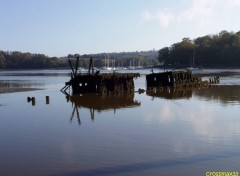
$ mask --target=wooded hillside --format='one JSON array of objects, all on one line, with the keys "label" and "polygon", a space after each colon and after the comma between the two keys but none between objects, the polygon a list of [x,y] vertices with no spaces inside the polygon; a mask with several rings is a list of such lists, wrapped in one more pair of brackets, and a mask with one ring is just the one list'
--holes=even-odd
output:
[{"label": "wooded hillside", "polygon": [[55,57],[49,57],[43,54],[33,54],[28,52],[24,53],[17,51],[12,52],[6,51],[0,51],[0,69],[35,69],[58,68],[69,68],[69,64],[68,59],[72,59],[75,66],[76,58],[80,55],[79,66],[87,68],[89,64],[90,57],[93,57],[94,61],[94,66],[99,68],[107,66],[112,67],[116,67],[120,66],[123,67],[127,67],[131,66],[133,67],[142,66],[146,67],[149,66],[153,66],[158,63],[157,59],[158,51],[153,50],[151,51],[130,52],[112,53],[104,53],[84,55],[74,54],[68,54],[68,56],[59,58]]},{"label": "wooded hillside", "polygon": [[165,47],[159,50],[158,60],[166,66],[177,67],[192,67],[194,62],[194,66],[200,67],[221,68],[231,68],[240,67],[240,31],[236,33],[232,32],[225,31],[221,31],[218,35],[208,35],[192,40],[188,38],[183,38],[181,42],[176,43],[169,47]]},{"label": "wooded hillside", "polygon": [[[162,65],[174,68],[183,68],[195,66],[197,67],[220,68],[240,68],[240,31],[235,33],[226,31],[222,31],[218,34],[214,35],[208,35],[201,37],[192,40],[188,38],[183,38],[181,42],[176,43],[169,47],[165,47],[157,51],[153,50],[149,51],[111,53],[87,54],[80,55],[80,60],[79,67],[88,67],[90,57],[93,57],[94,61],[94,66],[99,68],[107,66],[114,67],[150,67],[163,64]],[[35,69],[58,68],[69,68],[68,59],[76,58],[80,54],[68,54],[68,56],[59,58],[55,57],[49,57],[43,54],[22,53],[18,51],[8,52],[10,51],[0,51],[0,69]]]}]

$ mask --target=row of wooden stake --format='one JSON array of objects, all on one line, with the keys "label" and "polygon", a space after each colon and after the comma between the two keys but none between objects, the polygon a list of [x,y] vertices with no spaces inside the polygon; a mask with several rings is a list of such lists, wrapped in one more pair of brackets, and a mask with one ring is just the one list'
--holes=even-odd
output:
[{"label": "row of wooden stake", "polygon": [[[27,102],[30,103],[31,101],[33,107],[34,105],[35,107],[36,101],[35,97],[27,97]],[[48,96],[44,97],[46,98],[46,104],[50,104],[50,97]]]}]

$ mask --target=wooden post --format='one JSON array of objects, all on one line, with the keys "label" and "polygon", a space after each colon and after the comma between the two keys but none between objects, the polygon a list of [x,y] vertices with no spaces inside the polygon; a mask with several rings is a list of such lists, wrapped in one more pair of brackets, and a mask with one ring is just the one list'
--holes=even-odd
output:
[{"label": "wooden post", "polygon": [[49,104],[50,101],[49,96],[46,96],[46,104]]},{"label": "wooden post", "polygon": [[32,97],[32,106],[35,106],[36,102],[35,101],[35,97]]},{"label": "wooden post", "polygon": [[[71,59],[68,59],[72,72],[71,76],[72,75],[75,75],[74,70],[72,66],[72,64],[70,60]],[[72,76],[72,78],[73,78],[73,77]]]},{"label": "wooden post", "polygon": [[27,101],[28,103],[33,100],[29,97],[27,97]]},{"label": "wooden post", "polygon": [[77,75],[78,68],[79,62],[79,57],[78,55],[77,60],[75,71],[75,78]]}]

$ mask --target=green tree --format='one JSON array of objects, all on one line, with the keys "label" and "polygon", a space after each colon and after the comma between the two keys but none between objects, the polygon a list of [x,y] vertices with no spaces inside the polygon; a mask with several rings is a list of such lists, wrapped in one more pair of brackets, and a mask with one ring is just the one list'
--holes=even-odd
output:
[{"label": "green tree", "polygon": [[[184,38],[181,42],[173,44],[169,49],[169,52],[164,48],[160,49],[158,57],[161,61],[164,58],[169,58],[165,62],[165,64],[170,65],[177,65],[188,66],[190,62],[191,58],[193,58],[193,52],[195,57],[195,61],[197,60],[200,65],[208,67],[240,67],[240,31],[236,33],[223,30],[219,34],[213,35],[208,35],[195,39],[192,41],[188,38]],[[164,53],[168,53],[168,55],[164,54]],[[166,55],[167,57],[162,56]]]},{"label": "green tree", "polygon": [[161,49],[160,48],[158,56],[158,60],[160,63],[164,63],[169,59],[170,55],[170,53],[168,52],[170,52],[168,47],[165,47]]},{"label": "green tree", "polygon": [[4,54],[4,52],[2,51],[0,51],[0,69],[5,69],[7,65],[6,60]]}]

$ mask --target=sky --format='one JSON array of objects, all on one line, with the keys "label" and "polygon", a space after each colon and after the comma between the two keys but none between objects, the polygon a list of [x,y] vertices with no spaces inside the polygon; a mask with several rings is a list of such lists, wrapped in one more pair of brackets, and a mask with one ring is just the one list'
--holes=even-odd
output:
[{"label": "sky", "polygon": [[240,0],[0,0],[0,50],[5,51],[17,51],[44,54],[51,57],[55,56],[59,57],[77,53],[81,54],[90,54],[108,52],[120,52],[139,51],[158,50],[164,47],[169,47],[176,42],[180,42],[183,38],[187,37],[191,39],[207,35],[214,35],[224,30],[231,32],[236,32],[240,31],[240,23],[238,18],[240,17]]}]

